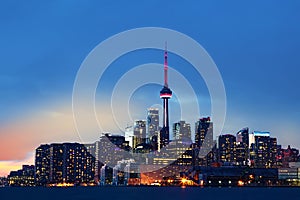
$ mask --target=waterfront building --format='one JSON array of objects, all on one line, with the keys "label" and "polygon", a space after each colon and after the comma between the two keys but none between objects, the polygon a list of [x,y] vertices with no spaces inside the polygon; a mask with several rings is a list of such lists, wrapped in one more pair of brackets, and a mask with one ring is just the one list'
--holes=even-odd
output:
[{"label": "waterfront building", "polygon": [[94,182],[95,172],[95,158],[87,149],[83,144],[75,143],[65,143],[61,144],[55,143],[57,144],[43,145],[39,146],[36,150],[35,161],[36,165],[35,170],[35,179],[36,185],[41,186],[49,185],[54,184],[85,184]]},{"label": "waterfront building", "polygon": [[35,186],[34,171],[34,165],[23,165],[21,170],[15,171],[11,171],[7,179],[9,187],[10,186],[24,187]]}]

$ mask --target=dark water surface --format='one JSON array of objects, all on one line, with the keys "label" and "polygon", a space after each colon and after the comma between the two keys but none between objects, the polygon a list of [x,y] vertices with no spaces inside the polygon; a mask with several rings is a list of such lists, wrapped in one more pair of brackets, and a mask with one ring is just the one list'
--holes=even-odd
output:
[{"label": "dark water surface", "polygon": [[0,188],[0,200],[25,199],[33,199],[58,200],[62,199],[69,200],[96,199],[127,200],[127,199],[134,200],[153,200],[170,199],[199,200],[203,199],[207,200],[211,199],[222,200],[237,200],[235,199],[256,200],[262,199],[265,200],[274,200],[278,199],[283,200],[300,200],[300,188],[249,188],[245,187],[227,188],[204,188],[192,187],[188,188],[172,187],[89,187],[55,188],[41,188],[37,187],[17,188],[10,187],[8,188]]}]

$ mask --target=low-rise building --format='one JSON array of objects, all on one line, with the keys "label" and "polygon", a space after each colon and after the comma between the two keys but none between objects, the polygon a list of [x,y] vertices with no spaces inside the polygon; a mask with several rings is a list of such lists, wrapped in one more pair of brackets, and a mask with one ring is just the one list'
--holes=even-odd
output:
[{"label": "low-rise building", "polygon": [[26,187],[31,186],[35,186],[35,180],[34,176],[35,172],[34,169],[34,165],[23,165],[21,170],[15,171],[11,171],[7,179],[8,181],[8,185],[11,186]]}]

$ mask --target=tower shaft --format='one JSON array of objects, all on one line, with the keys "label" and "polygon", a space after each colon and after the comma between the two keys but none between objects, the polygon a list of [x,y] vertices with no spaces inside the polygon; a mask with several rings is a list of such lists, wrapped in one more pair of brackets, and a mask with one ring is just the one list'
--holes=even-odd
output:
[{"label": "tower shaft", "polygon": [[163,126],[165,127],[169,127],[169,116],[168,112],[169,114],[168,109],[168,100],[169,99],[165,98],[163,100],[163,107],[164,111],[163,116]]}]

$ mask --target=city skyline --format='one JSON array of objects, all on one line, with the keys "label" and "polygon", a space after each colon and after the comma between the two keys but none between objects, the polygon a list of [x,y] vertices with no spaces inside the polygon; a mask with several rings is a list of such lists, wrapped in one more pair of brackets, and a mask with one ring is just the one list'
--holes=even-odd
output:
[{"label": "city skyline", "polygon": [[[184,140],[188,139],[192,140],[188,143],[192,145],[194,144],[205,149],[201,154],[201,156],[207,156],[208,152],[212,150],[213,152],[213,142],[218,140],[217,144],[220,145],[221,144],[220,139],[228,137],[231,138],[230,145],[236,145],[235,143],[244,145],[248,145],[248,147],[244,146],[242,147],[248,149],[250,145],[256,143],[255,137],[275,137],[276,145],[279,145],[281,149],[280,141],[277,141],[277,138],[268,131],[255,131],[249,132],[250,128],[246,127],[235,133],[223,133],[219,135],[213,135],[213,123],[209,117],[204,117],[195,122],[195,132],[192,132],[189,124],[181,120],[181,121],[172,123],[173,130],[170,134],[169,140],[171,141]],[[109,132],[99,133],[99,137],[101,142],[101,137],[118,137],[124,137],[124,139],[130,146],[128,147],[136,148],[142,144],[148,143],[152,145],[152,141],[149,133],[149,126],[148,128],[149,121],[143,120],[137,120],[134,122],[134,126],[131,126],[132,137],[126,137],[126,133],[113,133]],[[73,142],[65,141],[61,145],[71,144],[85,146],[88,150],[91,144],[84,143],[84,144],[77,143],[78,141]],[[22,166],[35,166],[31,165],[37,162],[33,159],[33,163],[29,162],[20,162],[20,165],[15,166],[17,170]],[[45,142],[36,147],[36,152],[32,155],[36,158],[38,150],[41,148],[49,146],[49,142]],[[12,172],[15,173],[12,169],[8,168],[8,171],[1,175],[5,176]],[[226,153],[233,154],[232,150],[233,146],[230,146]],[[150,111],[158,111],[158,108],[148,108],[148,115]],[[50,145],[59,145],[59,143],[55,142]],[[294,148],[294,146],[288,145],[287,149],[288,148]],[[247,136],[240,134],[247,133]],[[156,113],[158,119],[160,115]],[[244,161],[242,165],[247,165]],[[245,144],[245,136],[247,139]],[[156,127],[160,129],[163,127]],[[158,150],[154,147],[155,151]],[[200,123],[203,126],[199,126]],[[156,140],[157,143],[160,140]],[[230,162],[234,162],[231,159]],[[178,129],[181,125],[182,127]],[[113,144],[115,143],[111,141]]]},{"label": "city skyline", "polygon": [[[154,1],[144,4],[137,3],[128,10],[121,9],[124,3],[117,8],[113,5],[105,5],[107,12],[99,2],[93,9],[88,3],[75,3],[83,10],[69,9],[70,4],[62,3],[57,11],[54,3],[49,3],[48,9],[36,2],[34,7],[24,4],[3,3],[2,12],[4,28],[0,35],[7,49],[1,49],[3,72],[0,77],[2,91],[0,125],[0,172],[18,168],[24,163],[33,164],[33,149],[42,143],[73,141],[80,141],[76,132],[72,118],[71,103],[72,86],[78,69],[85,57],[97,44],[113,34],[132,28],[143,26],[158,26],[171,28],[186,33],[203,45],[216,63],[223,77],[227,95],[227,116],[223,133],[235,133],[243,127],[248,127],[253,131],[270,131],[285,147],[290,144],[294,147],[299,147],[300,138],[298,129],[299,111],[299,94],[293,88],[300,84],[297,77],[299,61],[295,54],[299,49],[299,28],[297,24],[299,3],[282,3],[270,1],[262,2],[254,2],[246,8],[241,8],[238,2],[224,3],[211,14],[204,7],[213,8],[216,3],[202,3],[194,2],[195,6],[180,5],[175,3],[166,5],[168,15],[151,15],[135,22],[136,17],[141,14],[140,7],[145,8],[161,9],[161,2]],[[111,89],[112,85],[122,74],[132,67],[145,62],[162,63],[161,51],[134,52],[115,62],[103,81],[107,86],[101,94]],[[174,118],[170,120],[171,124],[180,120],[193,124],[202,116],[210,116],[210,106],[208,90],[200,77],[193,77],[193,72],[187,68],[186,75],[197,87],[202,111],[200,116],[193,116],[193,119],[178,119],[176,96],[170,101]],[[137,90],[131,103],[135,105],[135,119],[146,119],[146,109],[155,104],[161,104],[157,91],[162,86],[153,85]],[[189,64],[170,53],[170,66],[176,69],[181,69]],[[154,90],[156,99],[140,105],[135,103],[139,100],[149,99],[147,93],[153,97]],[[117,14],[111,18],[105,17],[106,13],[116,8]],[[178,25],[177,21],[182,22],[187,20],[191,25]],[[119,129],[110,129],[108,124],[107,131],[118,133]],[[180,15],[178,11],[183,9],[186,16]],[[14,9],[8,11],[4,9],[6,6]],[[100,20],[95,25],[94,17]],[[115,70],[123,65],[125,69]],[[218,12],[223,18],[216,17]],[[128,15],[131,10],[137,12]],[[233,30],[228,31],[227,25]],[[65,29],[64,24],[70,24]],[[113,23],[117,26],[107,26]],[[34,10],[41,6],[41,10]],[[9,153],[3,149],[10,149]],[[124,25],[117,22],[119,19]],[[111,78],[112,73],[117,75]]]},{"label": "city skyline", "polygon": [[[190,125],[182,121],[174,124],[173,129],[174,138],[163,151],[155,148],[161,144],[158,140],[156,145],[152,145],[153,139],[146,141],[146,122],[140,120],[135,123],[133,138],[105,133],[96,141],[90,144],[68,143],[61,143],[43,144],[36,148],[35,159],[35,165],[24,165],[17,171],[11,171],[7,179],[3,178],[0,186],[19,186],[23,187],[32,186],[62,187],[77,186],[102,186],[106,185],[119,186],[138,186],[142,185],[163,186],[240,186],[299,186],[300,169],[299,150],[291,147],[284,149],[277,142],[277,137],[271,137],[270,132],[255,131],[249,134],[249,128],[244,128],[234,135],[224,134],[219,136],[217,145],[211,144],[213,124],[209,117],[200,119],[196,124],[196,143],[188,142],[191,138]],[[209,147],[208,153],[203,154],[202,150]],[[183,146],[179,145],[187,142],[190,146]],[[131,147],[129,139],[133,141]]]}]

